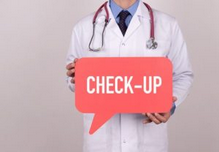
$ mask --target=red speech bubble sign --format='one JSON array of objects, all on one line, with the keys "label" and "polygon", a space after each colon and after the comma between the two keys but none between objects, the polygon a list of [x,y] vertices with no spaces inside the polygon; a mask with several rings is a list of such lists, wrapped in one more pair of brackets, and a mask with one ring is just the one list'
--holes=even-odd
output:
[{"label": "red speech bubble sign", "polygon": [[125,58],[84,58],[77,60],[75,72],[75,99],[76,108],[83,113],[95,113],[89,133],[92,134],[116,113],[144,113],[148,112],[153,113],[165,113],[170,111],[172,104],[172,64],[167,58],[161,57],[129,57]]}]

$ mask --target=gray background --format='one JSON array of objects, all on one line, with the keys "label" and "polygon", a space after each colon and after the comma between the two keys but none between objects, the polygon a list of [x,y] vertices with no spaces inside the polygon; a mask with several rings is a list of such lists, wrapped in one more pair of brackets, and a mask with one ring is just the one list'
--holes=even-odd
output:
[{"label": "gray background", "polygon": [[[70,37],[73,25],[82,17],[97,9],[103,0],[64,0],[60,1],[44,0],[0,0],[0,7],[0,79],[0,152],[80,152],[82,149],[82,116],[74,107],[74,94],[69,91],[65,82],[65,59],[70,40]],[[219,152],[219,129],[218,112],[219,103],[218,82],[219,70],[218,66],[219,62],[219,15],[219,0],[185,0],[181,1],[171,0],[160,1],[156,0],[147,1],[153,7],[176,17],[181,27],[188,45],[190,56],[195,74],[195,81],[190,95],[184,103],[179,107],[169,123],[170,152]]]}]

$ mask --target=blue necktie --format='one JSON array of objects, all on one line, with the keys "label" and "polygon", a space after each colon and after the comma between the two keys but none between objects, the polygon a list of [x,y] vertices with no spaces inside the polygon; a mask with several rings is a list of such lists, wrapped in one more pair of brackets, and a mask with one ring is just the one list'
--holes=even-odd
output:
[{"label": "blue necktie", "polygon": [[121,11],[119,15],[120,19],[118,24],[123,35],[124,36],[126,32],[127,28],[126,22],[125,24],[126,18],[131,14],[127,11],[123,11],[125,10]]}]

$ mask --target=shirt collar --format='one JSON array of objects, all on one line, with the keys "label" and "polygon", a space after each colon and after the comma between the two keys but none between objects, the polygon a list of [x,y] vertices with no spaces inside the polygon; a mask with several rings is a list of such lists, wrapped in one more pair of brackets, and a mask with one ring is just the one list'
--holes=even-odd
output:
[{"label": "shirt collar", "polygon": [[[117,18],[119,14],[123,9],[124,8],[122,8],[113,1],[115,0],[109,0],[109,4],[114,17]],[[137,10],[139,4],[139,0],[136,0],[136,1],[132,6],[127,9],[128,12],[129,10],[129,12],[133,17],[134,15]]]}]

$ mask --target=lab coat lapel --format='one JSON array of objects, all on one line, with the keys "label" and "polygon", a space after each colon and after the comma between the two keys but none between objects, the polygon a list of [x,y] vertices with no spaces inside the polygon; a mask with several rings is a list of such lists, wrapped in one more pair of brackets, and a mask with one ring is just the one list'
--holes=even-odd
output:
[{"label": "lab coat lapel", "polygon": [[109,31],[110,29],[109,33],[111,30],[115,35],[121,39],[123,39],[123,36],[119,27],[114,18],[112,18],[111,17],[110,22],[108,26]]},{"label": "lab coat lapel", "polygon": [[107,8],[108,6],[109,16],[110,20],[108,26],[107,27],[110,33],[112,31],[115,35],[121,39],[123,39],[123,36],[121,31],[112,13],[111,9],[109,5],[109,3],[108,1]]},{"label": "lab coat lapel", "polygon": [[140,1],[138,8],[129,25],[125,35],[124,40],[125,42],[135,31],[136,33],[137,29],[141,24],[141,18],[150,19],[149,13],[147,9],[143,3],[144,2]]},{"label": "lab coat lapel", "polygon": [[139,17],[135,14],[132,19],[129,25],[124,37],[124,41],[126,41],[137,29],[140,25]]}]

